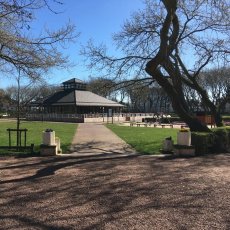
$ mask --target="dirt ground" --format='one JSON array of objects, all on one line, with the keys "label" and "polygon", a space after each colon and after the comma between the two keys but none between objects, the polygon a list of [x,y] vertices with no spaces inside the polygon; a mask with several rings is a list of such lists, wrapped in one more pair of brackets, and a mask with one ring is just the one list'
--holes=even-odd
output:
[{"label": "dirt ground", "polygon": [[101,156],[85,157],[68,156],[64,157],[0,158],[0,229],[8,230],[15,229],[126,229],[230,229],[230,154],[220,154],[201,157],[188,158],[166,159],[144,156],[136,156],[122,157],[118,155],[108,159]]}]

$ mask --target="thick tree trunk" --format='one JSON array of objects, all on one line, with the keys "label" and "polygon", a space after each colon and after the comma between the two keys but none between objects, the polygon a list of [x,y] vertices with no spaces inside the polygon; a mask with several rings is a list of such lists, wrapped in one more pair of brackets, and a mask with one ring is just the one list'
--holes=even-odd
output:
[{"label": "thick tree trunk", "polygon": [[211,109],[211,113],[214,117],[214,120],[217,127],[221,127],[224,126],[224,125],[221,114],[215,110],[216,111],[212,111]]},{"label": "thick tree trunk", "polygon": [[192,116],[185,102],[184,96],[183,93],[179,89],[179,93],[175,88],[162,74],[158,69],[152,68],[152,63],[151,61],[147,63],[146,68],[146,72],[152,76],[158,83],[167,93],[171,100],[173,109],[179,116],[189,127],[191,131],[210,132],[210,129],[204,124],[199,121],[196,117]]},{"label": "thick tree trunk", "polygon": [[221,114],[220,114],[219,110],[215,104],[210,100],[206,91],[200,87],[200,85],[196,82],[194,82],[196,87],[195,88],[197,92],[201,95],[202,101],[207,107],[210,111],[211,115],[213,115],[216,126],[219,127],[224,126]]},{"label": "thick tree trunk", "polygon": [[171,97],[173,109],[176,111],[179,116],[189,127],[191,131],[198,132],[210,132],[210,129],[204,124],[200,122],[197,118],[193,116],[188,112],[184,110],[181,102],[181,98],[179,97],[173,97],[172,99]]},{"label": "thick tree trunk", "polygon": [[[179,21],[176,12],[178,1],[176,0],[162,0],[163,3],[167,11],[167,14],[164,20],[160,34],[160,44],[158,53],[146,64],[146,71],[167,93],[171,100],[173,108],[184,122],[190,127],[191,131],[210,132],[210,129],[204,124],[199,121],[189,110],[183,91],[183,83],[182,85],[183,72],[179,66],[179,62],[176,57],[176,55],[174,59],[171,58],[172,54],[176,51],[177,47],[177,42],[179,35]],[[207,94],[198,84],[194,79],[194,83],[197,87],[194,89],[201,93],[202,99],[214,114],[217,124],[219,124],[219,119],[222,117],[218,117],[215,106],[213,104],[209,99]],[[167,77],[163,74],[161,69],[162,69],[170,75]],[[187,70],[184,72],[188,72]],[[193,81],[192,79],[189,80]]]}]

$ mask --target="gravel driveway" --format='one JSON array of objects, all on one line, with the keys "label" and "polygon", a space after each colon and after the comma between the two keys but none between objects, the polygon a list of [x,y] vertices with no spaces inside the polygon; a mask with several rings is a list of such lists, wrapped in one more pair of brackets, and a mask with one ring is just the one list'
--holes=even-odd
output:
[{"label": "gravel driveway", "polygon": [[221,154],[183,159],[166,159],[144,156],[134,156],[122,157],[118,155],[111,159],[106,159],[100,156],[88,157],[65,156],[55,157],[13,158],[0,158],[0,229],[8,230],[13,229],[117,229],[182,229],[230,229],[230,154]]}]

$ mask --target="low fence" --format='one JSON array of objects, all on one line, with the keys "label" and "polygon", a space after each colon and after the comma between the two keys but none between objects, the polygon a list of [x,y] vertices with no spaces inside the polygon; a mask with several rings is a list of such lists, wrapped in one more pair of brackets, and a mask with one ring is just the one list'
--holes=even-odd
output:
[{"label": "low fence", "polygon": [[110,116],[109,117],[107,113],[87,114],[55,114],[51,113],[53,114],[27,114],[26,117],[27,120],[40,121],[48,121],[67,122],[80,123],[101,122],[110,123],[129,122],[141,122],[143,118],[150,118],[154,116],[154,114],[152,113],[115,113]]},{"label": "low fence", "polygon": [[65,122],[82,123],[84,122],[84,117],[83,117],[78,114],[57,114],[51,113],[53,114],[46,113],[48,114],[27,114],[26,116],[26,120],[35,121],[50,121]]}]

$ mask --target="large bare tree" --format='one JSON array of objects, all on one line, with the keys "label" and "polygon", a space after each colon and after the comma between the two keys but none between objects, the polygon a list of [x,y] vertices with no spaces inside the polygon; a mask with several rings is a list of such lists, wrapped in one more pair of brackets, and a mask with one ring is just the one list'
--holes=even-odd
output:
[{"label": "large bare tree", "polygon": [[64,67],[67,63],[67,58],[59,51],[60,45],[64,45],[68,42],[73,40],[77,35],[74,31],[74,26],[69,23],[56,31],[44,30],[40,35],[32,33],[31,24],[35,19],[36,21],[35,13],[42,8],[47,7],[53,13],[57,13],[51,10],[54,3],[59,5],[60,1],[52,0],[4,0],[0,2],[0,71],[5,74],[14,74],[19,71],[22,76],[34,79],[41,77],[52,67]]},{"label": "large bare tree", "polygon": [[185,86],[193,89],[202,101],[202,103],[214,117],[217,126],[223,125],[221,116],[216,106],[210,98],[207,91],[199,82],[200,73],[206,68],[216,64],[223,65],[229,65],[230,20],[229,15],[230,4],[228,0],[201,0],[197,1],[193,0],[147,0],[145,9],[137,12],[132,15],[131,19],[126,21],[120,32],[114,35],[114,39],[118,47],[123,52],[124,56],[118,57],[108,56],[106,49],[103,45],[97,46],[90,42],[82,52],[88,59],[90,67],[94,66],[108,74],[123,78],[125,76],[142,76],[146,78],[146,73],[162,87],[167,93],[171,100],[173,108],[178,114],[189,126],[192,131],[210,131],[206,125],[201,123],[195,116],[189,108],[184,91]]}]

